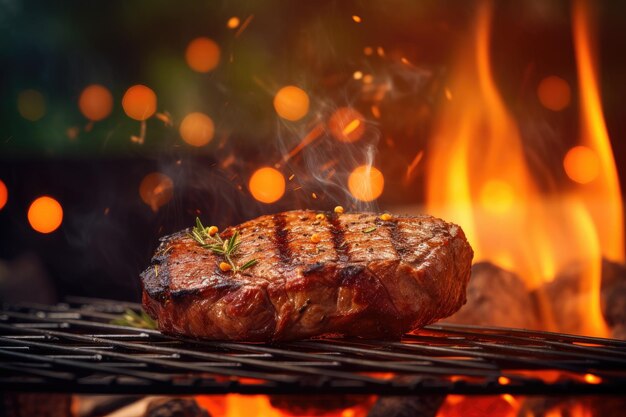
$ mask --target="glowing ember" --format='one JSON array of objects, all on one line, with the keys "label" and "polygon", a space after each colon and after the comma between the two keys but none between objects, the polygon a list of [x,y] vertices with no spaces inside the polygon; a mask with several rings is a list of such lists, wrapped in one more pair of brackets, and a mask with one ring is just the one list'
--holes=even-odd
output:
[{"label": "glowing ember", "polygon": [[417,171],[416,169],[421,161],[423,157],[424,153],[423,151],[419,151],[413,159],[412,161],[407,168],[404,180],[405,185],[408,185],[414,178]]},{"label": "glowing ember", "polygon": [[373,48],[368,46],[369,47],[365,47],[363,51],[364,55],[369,56],[373,54]]},{"label": "glowing ember", "polygon": [[34,230],[41,233],[46,234],[53,232],[61,225],[63,218],[63,209],[59,202],[55,199],[49,196],[42,196],[34,200],[31,204],[28,210],[27,216],[29,223]]},{"label": "glowing ember", "polygon": [[271,167],[263,167],[253,173],[249,181],[249,189],[253,197],[257,200],[264,203],[272,203],[277,201],[284,195],[286,182],[284,177],[281,172]]},{"label": "glowing ember", "polygon": [[342,142],[355,142],[361,138],[365,130],[364,119],[363,115],[353,108],[347,107],[341,107],[334,112],[330,118],[329,123],[329,130],[334,138]]},{"label": "glowing ember", "polygon": [[238,27],[240,24],[240,20],[238,17],[234,16],[230,18],[227,23],[227,27],[230,29],[234,29]]},{"label": "glowing ember", "polygon": [[250,416],[277,417],[283,417],[311,415],[329,417],[365,417],[374,400],[368,399],[361,403],[342,409],[326,409],[323,404],[320,410],[313,408],[309,409],[303,408],[296,397],[293,410],[277,406],[269,396],[263,395],[249,395],[230,394],[223,396],[198,396],[194,397],[198,404],[215,416],[231,417]]},{"label": "glowing ember", "polygon": [[129,88],[125,93],[122,100],[122,106],[128,117],[139,121],[143,121],[151,117],[155,113],[157,105],[157,97],[153,90],[144,85],[136,85]]},{"label": "glowing ember", "polygon": [[169,127],[173,125],[173,121],[171,116],[169,112],[165,111],[166,112],[159,112],[155,113],[155,117],[161,121],[162,121],[164,125]]},{"label": "glowing ember", "polygon": [[599,377],[593,374],[585,374],[584,378],[587,383],[592,384],[599,384],[602,382],[602,378]]},{"label": "glowing ember", "polygon": [[296,121],[304,117],[309,112],[309,97],[305,91],[295,86],[285,86],[276,93],[273,104],[277,114],[282,118],[291,121]]},{"label": "glowing ember", "polygon": [[510,379],[506,377],[502,376],[501,376],[499,377],[498,378],[498,383],[502,385],[508,385],[510,383]]},{"label": "glowing ember", "polygon": [[600,170],[599,162],[597,154],[592,150],[585,146],[576,146],[569,150],[566,155],[563,162],[564,168],[569,178],[578,183],[583,184],[589,183],[598,177]]},{"label": "glowing ember", "polygon": [[362,21],[361,17],[357,15],[353,15],[352,18],[353,21],[357,23],[361,23]]},{"label": "glowing ember", "polygon": [[186,48],[185,57],[188,66],[194,71],[202,73],[206,73],[214,69],[218,66],[220,59],[220,49],[216,42],[206,37],[200,37],[191,41]]},{"label": "glowing ember", "polygon": [[360,71],[355,71],[353,74],[353,78],[356,80],[358,80],[362,78],[363,77],[363,73]]},{"label": "glowing ember", "polygon": [[537,93],[539,100],[543,106],[550,110],[557,111],[563,110],[565,108],[570,104],[571,97],[571,93],[569,85],[564,79],[556,76],[550,76],[543,79],[538,86]]},{"label": "glowing ember", "polygon": [[348,179],[348,187],[353,197],[361,201],[367,202],[375,200],[382,194],[384,187],[384,177],[381,171],[374,167],[367,165],[362,165],[353,170]]},{"label": "glowing ember", "polygon": [[595,412],[584,402],[587,402],[583,400],[575,403],[565,403],[546,411],[542,416],[545,417],[594,417],[598,415],[603,415]]},{"label": "glowing ember", "polygon": [[513,397],[507,394],[497,396],[468,396],[448,395],[436,415],[438,417],[481,417],[485,416],[496,417],[517,417],[517,413],[520,408],[519,402]]},{"label": "glowing ember", "polygon": [[254,18],[254,15],[250,15],[245,19],[235,34],[235,36],[236,38],[240,36],[246,29],[250,24]]},{"label": "glowing ember", "polygon": [[18,111],[23,118],[30,121],[36,121],[42,118],[46,112],[46,104],[43,95],[38,91],[30,89],[29,90],[25,90],[19,93],[17,105]]},{"label": "glowing ember", "polygon": [[324,132],[324,128],[323,124],[319,123],[308,133],[302,139],[288,154],[283,157],[283,163],[291,159],[306,147],[316,140],[320,138]]},{"label": "glowing ember", "polygon": [[88,119],[92,121],[99,121],[104,119],[110,115],[113,107],[113,96],[107,88],[101,85],[94,84],[85,88],[82,92],[79,98],[79,108],[82,114]]},{"label": "glowing ember", "polygon": [[212,139],[214,135],[214,124],[212,119],[208,116],[199,112],[195,112],[187,115],[183,120],[179,129],[182,139],[187,143],[193,146],[199,147],[208,144]]},{"label": "glowing ember", "polygon": [[8,200],[8,190],[5,184],[1,179],[0,181],[0,210],[2,210],[6,204]]},{"label": "glowing ember", "polygon": [[169,202],[173,196],[173,189],[174,187],[172,179],[166,175],[158,172],[154,172],[145,176],[141,182],[139,188],[139,193],[143,202],[149,206],[155,213],[161,207]]}]

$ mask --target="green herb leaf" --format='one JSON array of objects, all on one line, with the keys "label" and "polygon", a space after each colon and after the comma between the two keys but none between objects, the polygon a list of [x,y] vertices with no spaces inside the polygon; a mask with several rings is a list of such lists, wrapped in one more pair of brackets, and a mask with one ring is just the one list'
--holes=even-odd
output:
[{"label": "green herb leaf", "polygon": [[239,233],[240,232],[236,231],[234,233],[228,241],[227,248],[228,249],[226,249],[229,254],[233,253],[233,249],[237,241],[239,234]]},{"label": "green herb leaf", "polygon": [[130,309],[126,309],[124,313],[118,318],[111,320],[110,323],[112,324],[130,327],[148,329],[157,329],[157,323],[146,313],[142,310],[138,315],[134,310]]},{"label": "green herb leaf", "polygon": [[239,268],[240,271],[250,268],[258,263],[258,260],[256,259],[252,259],[240,267]]},{"label": "green herb leaf", "polygon": [[374,226],[369,228],[368,228],[362,231],[364,233],[370,233],[376,230],[378,228]]},{"label": "green herb leaf", "polygon": [[200,218],[198,217],[196,217],[196,229],[198,229],[200,231],[204,232],[205,228],[202,224]]},{"label": "green herb leaf", "polygon": [[189,236],[195,240],[201,247],[209,250],[219,255],[223,256],[224,260],[232,267],[232,271],[236,273],[237,272],[242,271],[256,265],[258,261],[255,259],[247,262],[242,266],[240,268],[234,258],[238,251],[241,244],[239,231],[236,230],[229,239],[223,240],[219,234],[220,233],[215,233],[213,236],[209,235],[207,230],[202,223],[199,218],[196,218],[196,224]]}]

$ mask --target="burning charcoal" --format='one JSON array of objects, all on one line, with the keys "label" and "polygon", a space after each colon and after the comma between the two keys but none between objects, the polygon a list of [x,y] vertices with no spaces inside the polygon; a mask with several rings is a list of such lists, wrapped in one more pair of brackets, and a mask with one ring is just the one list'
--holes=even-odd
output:
[{"label": "burning charcoal", "polygon": [[[581,293],[581,278],[583,265],[579,263],[573,263],[558,274],[554,281],[545,286],[545,290],[553,308],[554,317],[560,331],[571,333],[580,333],[582,329],[582,318],[580,306],[588,303],[588,295]],[[626,266],[603,259],[601,272],[602,278],[600,299],[601,303],[602,313],[608,325],[612,331],[612,337],[623,339],[626,338]]]},{"label": "burning charcoal", "polygon": [[615,397],[593,396],[568,396],[566,397],[529,397],[525,399],[517,414],[518,417],[546,417],[558,415],[559,416],[578,416],[587,415],[607,417],[620,417],[624,415],[624,410],[626,406],[626,399]]},{"label": "burning charcoal", "polygon": [[452,323],[480,325],[489,325],[524,328],[538,328],[539,322],[536,307],[533,299],[520,278],[515,274],[488,262],[481,262],[472,266],[472,274],[467,293],[467,302],[456,314],[445,320]]},{"label": "burning charcoal", "polygon": [[323,395],[309,396],[287,395],[275,395],[270,397],[270,404],[274,407],[289,415],[296,416],[324,416],[330,412],[358,406],[369,406],[373,401],[371,396],[349,395]]},{"label": "burning charcoal", "polygon": [[611,328],[613,338],[626,340],[626,265],[616,263],[603,259],[602,268],[601,304],[603,314],[607,323]]},{"label": "burning charcoal", "polygon": [[145,414],[145,417],[210,417],[210,414],[204,409],[200,408],[195,400],[191,399],[173,399],[162,399],[156,400],[150,403]]},{"label": "burning charcoal", "polygon": [[71,407],[72,400],[70,395],[62,394],[18,393],[14,394],[4,393],[3,404],[0,402],[0,417],[30,417],[34,416],[49,417],[68,417],[72,416]]},{"label": "burning charcoal", "polygon": [[431,396],[400,396],[380,397],[366,417],[435,417],[445,397],[444,395],[433,395]]},{"label": "burning charcoal", "polygon": [[135,403],[141,399],[142,397],[135,395],[75,395],[74,398],[75,399],[74,404],[75,415],[82,417],[90,417],[105,416],[128,405]]}]

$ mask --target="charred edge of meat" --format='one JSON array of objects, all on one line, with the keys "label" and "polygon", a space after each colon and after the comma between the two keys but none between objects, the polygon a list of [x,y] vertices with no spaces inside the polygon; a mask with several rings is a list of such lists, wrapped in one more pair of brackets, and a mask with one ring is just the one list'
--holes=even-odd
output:
[{"label": "charred edge of meat", "polygon": [[170,269],[166,267],[168,260],[168,253],[173,247],[169,244],[185,236],[190,232],[189,228],[177,232],[159,239],[160,244],[151,260],[151,265],[140,274],[143,287],[150,297],[160,302],[164,302],[169,295],[171,282]]},{"label": "charred edge of meat", "polygon": [[302,273],[304,276],[313,274],[320,271],[324,269],[327,263],[323,262],[315,262],[315,263],[307,265],[303,268]]}]

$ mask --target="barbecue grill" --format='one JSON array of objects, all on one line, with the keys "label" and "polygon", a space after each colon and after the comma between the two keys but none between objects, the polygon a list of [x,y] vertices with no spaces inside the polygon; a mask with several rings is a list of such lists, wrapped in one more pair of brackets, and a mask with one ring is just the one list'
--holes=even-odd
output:
[{"label": "barbecue grill", "polygon": [[233,393],[256,394],[377,394],[381,395],[444,394],[626,394],[626,341],[527,330],[445,324],[430,325],[415,334],[408,334],[400,341],[348,339],[310,340],[270,345],[194,340],[169,337],[157,331],[109,324],[128,308],[139,311],[140,304],[97,299],[70,298],[64,303],[52,306],[34,305],[5,306],[0,314],[0,389],[16,391],[147,394],[214,394]]}]

